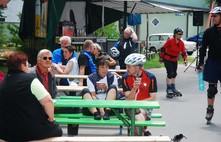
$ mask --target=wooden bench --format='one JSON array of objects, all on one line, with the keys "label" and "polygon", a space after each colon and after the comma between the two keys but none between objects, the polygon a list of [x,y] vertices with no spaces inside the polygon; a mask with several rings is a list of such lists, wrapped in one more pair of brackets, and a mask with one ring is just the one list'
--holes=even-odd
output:
[{"label": "wooden bench", "polygon": [[146,137],[138,136],[129,136],[131,137],[123,136],[113,136],[103,137],[99,136],[101,137],[54,137],[41,140],[35,140],[35,142],[52,142],[50,141],[59,142],[171,142],[171,140],[169,136],[150,136]]}]

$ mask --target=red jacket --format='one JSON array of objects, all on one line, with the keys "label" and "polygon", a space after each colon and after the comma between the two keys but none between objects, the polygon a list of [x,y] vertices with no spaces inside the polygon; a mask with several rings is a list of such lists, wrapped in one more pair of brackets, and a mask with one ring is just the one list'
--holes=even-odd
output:
[{"label": "red jacket", "polygon": [[181,40],[179,40],[179,44],[178,42],[177,44],[175,38],[170,38],[172,39],[168,39],[164,45],[163,48],[165,48],[165,51],[160,53],[160,57],[166,60],[173,61],[175,62],[178,61],[178,57],[181,51],[183,59],[186,60],[187,57],[186,52],[186,48],[184,46],[184,42]]}]

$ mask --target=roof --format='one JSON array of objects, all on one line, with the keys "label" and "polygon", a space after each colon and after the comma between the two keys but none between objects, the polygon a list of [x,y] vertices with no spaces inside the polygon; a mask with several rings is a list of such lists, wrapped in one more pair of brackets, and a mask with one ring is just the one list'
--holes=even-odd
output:
[{"label": "roof", "polygon": [[[204,9],[196,7],[185,6],[181,5],[171,4],[159,2],[154,1],[150,0],[130,0],[128,1],[127,2],[127,12],[130,13],[149,14],[154,13],[169,13],[173,12],[192,11],[208,11],[208,9]],[[92,3],[98,5],[102,6],[102,3],[104,3],[104,7],[106,7],[117,10],[122,11],[124,11],[124,1],[116,0],[106,0],[103,2],[100,0],[92,0]]]},{"label": "roof", "polygon": [[[160,7],[155,5],[151,3],[146,2],[142,0],[134,0],[132,1],[127,1],[127,12],[130,13],[137,13],[141,14],[152,13],[166,13],[178,11],[178,10],[170,8],[164,7]],[[124,11],[124,1],[114,0],[105,0],[104,3],[104,7],[106,7],[120,11]],[[98,1],[96,2],[91,2],[94,4],[102,6],[102,1]]]}]

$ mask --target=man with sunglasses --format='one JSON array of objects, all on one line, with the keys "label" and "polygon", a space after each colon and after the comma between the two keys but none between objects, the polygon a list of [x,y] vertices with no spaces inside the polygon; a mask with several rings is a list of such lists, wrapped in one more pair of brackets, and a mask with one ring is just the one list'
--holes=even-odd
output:
[{"label": "man with sunglasses", "polygon": [[182,96],[182,95],[175,87],[175,79],[177,75],[178,57],[181,52],[184,60],[184,64],[187,65],[187,61],[186,48],[184,47],[184,43],[181,39],[181,38],[183,34],[183,30],[179,28],[175,28],[177,29],[174,29],[174,33],[173,38],[167,40],[163,47],[161,49],[160,58],[160,62],[164,62],[164,63],[167,73],[166,83],[167,85],[166,93],[167,93],[166,97],[168,98],[172,98],[175,96]]},{"label": "man with sunglasses", "polygon": [[46,49],[41,49],[43,50],[40,50],[37,56],[37,62],[36,66],[33,67],[29,69],[29,73],[33,73],[36,74],[37,77],[44,86],[49,93],[51,94],[52,98],[59,96],[59,93],[56,84],[56,80],[54,76],[54,75],[51,74],[50,69],[52,65],[52,54],[50,50]]},{"label": "man with sunglasses", "polygon": [[[218,93],[217,86],[218,81],[221,81],[221,55],[220,57],[221,51],[221,7],[216,7],[209,12],[212,14],[212,21],[214,25],[206,30],[204,34],[202,42],[202,46],[199,51],[199,62],[198,69],[199,71],[203,71],[204,78],[203,79],[208,82],[207,99],[208,108],[207,106],[206,116],[207,124],[210,124],[210,122],[212,118],[214,113],[214,109],[215,95]],[[208,53],[208,57],[206,61],[204,67],[204,59],[206,55],[207,51]]]}]

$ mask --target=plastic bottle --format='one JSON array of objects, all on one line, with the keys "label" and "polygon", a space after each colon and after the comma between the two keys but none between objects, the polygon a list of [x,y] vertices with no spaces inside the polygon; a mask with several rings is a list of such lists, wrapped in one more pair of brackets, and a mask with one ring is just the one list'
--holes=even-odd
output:
[{"label": "plastic bottle", "polygon": [[198,75],[199,85],[199,89],[200,91],[204,91],[205,87],[204,86],[203,73],[203,71],[200,71]]}]

